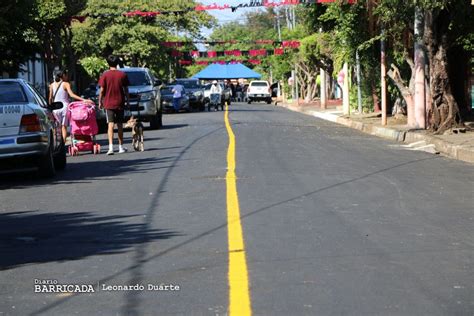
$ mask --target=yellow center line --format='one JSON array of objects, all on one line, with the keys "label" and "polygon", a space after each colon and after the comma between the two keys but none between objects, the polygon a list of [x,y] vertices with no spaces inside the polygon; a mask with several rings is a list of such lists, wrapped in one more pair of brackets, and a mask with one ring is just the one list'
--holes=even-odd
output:
[{"label": "yellow center line", "polygon": [[237,190],[236,175],[235,170],[236,166],[235,151],[235,136],[231,127],[228,116],[228,106],[226,102],[225,115],[225,123],[229,139],[229,144],[227,154],[227,162],[228,166],[226,176],[227,200],[228,243],[229,251],[229,269],[228,273],[229,285],[229,314],[234,316],[251,315],[251,307],[249,291],[249,284],[244,241],[242,227],[240,217],[240,210]]}]

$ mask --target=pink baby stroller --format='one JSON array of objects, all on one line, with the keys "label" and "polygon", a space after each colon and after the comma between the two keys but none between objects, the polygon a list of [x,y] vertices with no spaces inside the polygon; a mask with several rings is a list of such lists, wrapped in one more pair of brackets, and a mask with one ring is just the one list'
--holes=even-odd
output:
[{"label": "pink baby stroller", "polygon": [[98,127],[96,117],[95,104],[81,101],[69,103],[67,115],[71,128],[71,145],[69,148],[69,154],[72,156],[78,155],[79,153],[88,151],[94,154],[99,154],[101,149],[99,144],[96,141],[96,136],[98,133]]}]

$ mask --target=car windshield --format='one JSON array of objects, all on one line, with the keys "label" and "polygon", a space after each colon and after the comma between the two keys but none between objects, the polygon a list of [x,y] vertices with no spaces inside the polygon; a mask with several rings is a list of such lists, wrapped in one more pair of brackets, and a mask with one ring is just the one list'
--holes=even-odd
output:
[{"label": "car windshield", "polygon": [[128,71],[124,73],[126,73],[130,83],[130,86],[140,86],[151,85],[150,79],[149,78],[144,71],[136,71],[132,72]]},{"label": "car windshield", "polygon": [[1,82],[0,85],[0,103],[23,103],[27,102],[27,99],[22,87],[19,83],[15,82]]},{"label": "car windshield", "polygon": [[172,89],[173,87],[171,86],[166,87],[161,88],[161,90],[160,90],[162,95],[166,95],[173,94]]},{"label": "car windshield", "polygon": [[197,81],[186,81],[182,80],[184,81],[178,81],[176,82],[182,85],[187,89],[197,89],[201,87]]},{"label": "car windshield", "polygon": [[254,82],[250,84],[252,85],[251,86],[265,87],[269,85],[265,82]]}]

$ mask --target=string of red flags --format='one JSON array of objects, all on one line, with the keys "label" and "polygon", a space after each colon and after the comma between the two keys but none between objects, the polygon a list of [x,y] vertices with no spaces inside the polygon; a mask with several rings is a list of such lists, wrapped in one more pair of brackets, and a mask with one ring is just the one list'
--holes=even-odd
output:
[{"label": "string of red flags", "polygon": [[232,40],[216,41],[203,40],[199,41],[166,41],[159,43],[165,47],[171,48],[175,47],[177,48],[189,45],[196,44],[201,44],[213,46],[217,45],[232,44],[247,44],[264,45],[268,45],[281,46],[287,48],[298,48],[300,45],[300,41],[296,40],[283,40],[285,41],[265,40],[243,41]]},{"label": "string of red flags", "polygon": [[201,51],[193,50],[189,52],[184,52],[176,50],[171,50],[171,56],[174,57],[202,58],[212,58],[233,56],[237,57],[246,56],[254,57],[259,56],[282,55],[284,54],[285,50],[284,48],[276,48],[272,49],[261,49],[245,50],[245,51],[234,49],[236,50],[212,51]]},{"label": "string of red flags", "polygon": [[119,14],[109,13],[111,14],[90,14],[82,16],[73,16],[70,21],[75,20],[83,23],[87,17],[100,18],[121,16],[130,17],[140,17],[146,19],[153,19],[160,15],[181,15],[190,12],[195,12],[215,10],[231,10],[233,13],[242,8],[252,8],[265,7],[270,8],[293,5],[304,5],[325,4],[338,2],[342,4],[355,4],[358,0],[281,0],[277,1],[273,0],[252,0],[248,3],[243,3],[236,5],[225,4],[219,5],[215,3],[208,5],[203,5],[201,4],[189,9],[183,10],[173,10],[151,11],[146,11],[136,10]]},{"label": "string of red flags", "polygon": [[183,66],[189,66],[194,64],[197,65],[206,65],[206,66],[210,64],[220,64],[224,65],[227,64],[248,63],[255,65],[258,65],[262,63],[262,60],[256,59],[241,59],[239,60],[235,60],[225,61],[221,60],[217,61],[206,61],[200,60],[196,61],[190,60],[179,60],[178,63]]}]

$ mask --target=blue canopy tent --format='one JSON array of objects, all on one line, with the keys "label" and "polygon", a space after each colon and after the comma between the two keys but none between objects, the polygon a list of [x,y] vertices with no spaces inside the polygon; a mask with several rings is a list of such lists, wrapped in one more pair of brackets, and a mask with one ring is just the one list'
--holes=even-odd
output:
[{"label": "blue canopy tent", "polygon": [[222,79],[241,79],[239,78],[248,79],[253,78],[260,79],[261,75],[242,64],[239,63],[235,64],[212,64],[207,67],[192,77],[199,79],[215,80]]}]

